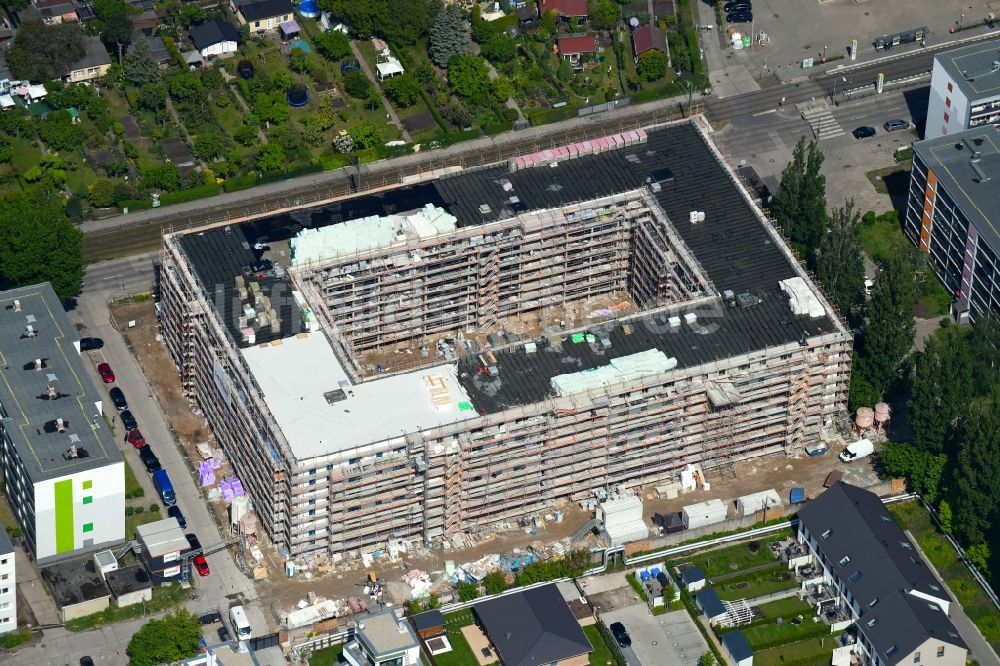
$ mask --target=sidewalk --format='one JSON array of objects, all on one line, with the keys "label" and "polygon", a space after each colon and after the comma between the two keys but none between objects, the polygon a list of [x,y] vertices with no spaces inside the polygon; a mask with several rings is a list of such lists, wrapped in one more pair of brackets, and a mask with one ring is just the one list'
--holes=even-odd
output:
[{"label": "sidewalk", "polygon": [[404,141],[411,144],[413,141],[411,136],[390,104],[386,97],[378,80],[360,51],[355,41],[351,40],[350,45],[354,56],[357,60],[365,74],[375,87],[379,94],[387,116],[400,131]]},{"label": "sidewalk", "polygon": [[722,46],[713,8],[703,2],[698,2],[699,21],[700,25],[712,25],[716,27],[711,31],[698,33],[703,51],[703,66],[707,72],[713,93],[717,98],[729,97],[756,91],[762,89],[754,77],[745,59],[737,59],[733,50]]},{"label": "sidewalk", "polygon": [[61,624],[61,620],[58,610],[43,582],[39,576],[37,567],[29,559],[22,548],[16,548],[15,553],[15,564],[17,575],[17,587],[30,607],[39,625]]}]

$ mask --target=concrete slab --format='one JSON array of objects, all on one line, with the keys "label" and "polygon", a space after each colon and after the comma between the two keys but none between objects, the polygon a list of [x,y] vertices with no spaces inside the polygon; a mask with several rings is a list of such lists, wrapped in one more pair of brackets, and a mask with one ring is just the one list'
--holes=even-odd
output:
[{"label": "concrete slab", "polygon": [[686,611],[675,611],[659,616],[652,616],[644,604],[620,609],[602,614],[602,621],[607,625],[616,622],[621,622],[629,633],[632,641],[632,651],[643,666],[655,666],[661,664],[675,664],[681,666],[695,666],[701,656],[710,649],[695,624]]}]

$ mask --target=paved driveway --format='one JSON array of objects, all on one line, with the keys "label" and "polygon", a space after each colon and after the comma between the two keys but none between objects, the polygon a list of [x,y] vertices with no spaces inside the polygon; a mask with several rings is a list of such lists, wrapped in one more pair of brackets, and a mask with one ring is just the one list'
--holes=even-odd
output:
[{"label": "paved driveway", "polygon": [[638,604],[601,614],[601,619],[608,626],[614,622],[621,622],[626,628],[632,640],[631,650],[622,650],[630,664],[640,664],[644,666],[657,666],[661,664],[676,664],[680,666],[696,666],[700,657],[706,653],[709,649],[698,629],[686,611],[675,611],[659,616],[652,616],[644,604]]}]

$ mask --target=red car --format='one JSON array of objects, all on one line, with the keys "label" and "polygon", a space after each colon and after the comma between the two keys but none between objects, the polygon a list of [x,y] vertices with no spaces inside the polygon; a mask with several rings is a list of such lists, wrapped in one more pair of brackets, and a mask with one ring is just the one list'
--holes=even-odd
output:
[{"label": "red car", "polygon": [[204,556],[199,554],[193,560],[194,565],[197,570],[199,576],[204,577],[210,575],[210,569]]},{"label": "red car", "polygon": [[138,429],[134,429],[129,431],[127,435],[126,440],[133,445],[137,449],[141,448],[146,445],[146,441],[141,433]]},{"label": "red car", "polygon": [[104,383],[109,384],[115,382],[115,376],[109,364],[105,362],[98,365],[98,370],[101,376]]}]

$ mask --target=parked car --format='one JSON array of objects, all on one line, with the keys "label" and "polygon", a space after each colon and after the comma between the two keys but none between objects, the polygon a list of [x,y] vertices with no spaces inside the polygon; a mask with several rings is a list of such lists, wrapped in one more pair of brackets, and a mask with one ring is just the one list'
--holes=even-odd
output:
[{"label": "parked car", "polygon": [[206,625],[220,623],[222,622],[222,617],[221,612],[217,611],[211,611],[213,612],[206,613],[199,616],[199,623],[202,625]]},{"label": "parked car", "polygon": [[200,542],[196,535],[189,533],[184,535],[192,550],[200,550],[202,547]]},{"label": "parked car", "polygon": [[114,405],[120,411],[128,410],[128,403],[122,390],[118,387],[113,387],[109,392],[110,397]]},{"label": "parked car", "polygon": [[148,444],[138,449],[139,456],[145,467],[147,472],[151,474],[161,469],[161,465],[156,455],[152,451],[151,447]]},{"label": "parked car", "polygon": [[750,0],[735,0],[727,3],[723,7],[726,12],[734,12],[742,10],[751,10],[752,6]]},{"label": "parked car", "polygon": [[139,429],[136,428],[129,431],[126,437],[126,441],[138,449],[147,446],[147,444]]},{"label": "parked car", "polygon": [[218,630],[218,636],[221,642],[229,642],[231,637],[227,627],[223,624]]},{"label": "parked car", "polygon": [[130,411],[126,409],[120,413],[123,426],[129,431],[138,428],[137,421],[134,416]]},{"label": "parked car", "polygon": [[610,625],[609,629],[620,647],[627,648],[631,646],[631,639],[623,624],[619,622],[615,622]]},{"label": "parked car", "polygon": [[167,515],[176,519],[181,529],[185,529],[187,524],[181,509],[176,505],[174,505],[169,507],[167,511]]},{"label": "parked car", "polygon": [[89,656],[82,656],[79,661],[80,666],[94,666],[94,660]]},{"label": "parked car", "polygon": [[104,343],[102,339],[94,337],[85,337],[80,339],[80,351],[90,351],[102,349],[104,345]]},{"label": "parked car", "polygon": [[751,12],[747,11],[742,11],[738,12],[734,12],[727,14],[726,19],[728,23],[751,23],[753,20],[753,16]]},{"label": "parked car", "polygon": [[109,384],[115,382],[115,376],[113,372],[109,363],[105,362],[98,365],[98,371],[104,383]]},{"label": "parked car", "polygon": [[885,122],[884,127],[886,131],[891,132],[908,129],[911,127],[911,123],[907,120],[903,119],[892,119]]},{"label": "parked car", "polygon": [[200,577],[204,577],[210,575],[210,569],[206,559],[204,556],[199,554],[193,559],[193,563]]},{"label": "parked car", "polygon": [[858,140],[875,136],[876,132],[875,128],[867,126],[862,126],[855,129],[852,133],[854,137]]}]

